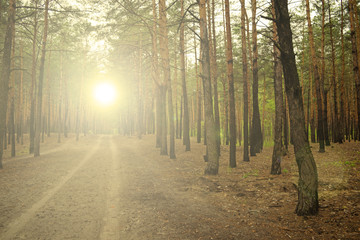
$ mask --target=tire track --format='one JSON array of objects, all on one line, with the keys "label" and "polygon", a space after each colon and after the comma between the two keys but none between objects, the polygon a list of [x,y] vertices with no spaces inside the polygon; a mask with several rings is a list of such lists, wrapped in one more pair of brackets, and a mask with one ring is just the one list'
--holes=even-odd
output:
[{"label": "tire track", "polygon": [[36,212],[45,205],[48,200],[50,199],[66,184],[89,159],[98,151],[102,137],[97,140],[96,146],[81,160],[81,162],[74,168],[53,188],[44,193],[44,196],[30,208],[25,211],[21,216],[9,223],[8,227],[4,230],[4,234],[2,234],[1,239],[10,239],[15,238],[16,234],[33,218]]}]

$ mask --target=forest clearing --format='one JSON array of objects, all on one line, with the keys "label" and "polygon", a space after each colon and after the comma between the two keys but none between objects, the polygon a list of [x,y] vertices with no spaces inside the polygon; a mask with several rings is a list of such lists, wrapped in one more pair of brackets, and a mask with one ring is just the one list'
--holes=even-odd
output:
[{"label": "forest clearing", "polygon": [[142,138],[104,135],[82,137],[77,143],[73,135],[59,144],[53,136],[44,143],[44,154],[38,158],[25,154],[14,159],[5,157],[4,166],[0,176],[0,239],[179,239],[360,239],[360,160],[360,142],[336,144],[324,154],[314,153],[319,173],[319,192],[320,210],[318,216],[300,217],[295,214],[297,173],[296,163],[292,151],[283,160],[283,175],[270,175],[271,157],[271,148],[267,147],[249,163],[243,162],[235,169],[228,168],[227,162],[229,147],[222,147],[219,175],[215,176],[207,176],[203,174],[205,163],[202,157],[205,151],[205,146],[192,141],[192,152],[183,152],[181,141],[177,140],[177,160],[172,160],[165,156],[159,156],[159,152],[153,149],[154,136],[146,136]]}]

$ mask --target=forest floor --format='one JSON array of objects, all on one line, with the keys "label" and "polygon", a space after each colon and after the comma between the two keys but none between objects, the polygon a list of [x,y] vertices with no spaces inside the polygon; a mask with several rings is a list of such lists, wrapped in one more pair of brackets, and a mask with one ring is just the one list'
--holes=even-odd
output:
[{"label": "forest floor", "polygon": [[155,146],[155,136],[132,137],[93,135],[82,137],[77,143],[74,137],[63,138],[61,143],[57,143],[57,138],[54,133],[41,147],[42,156],[35,158],[27,154],[27,146],[18,146],[16,158],[9,158],[9,149],[5,151],[4,169],[0,170],[0,239],[147,239],[356,239],[360,239],[360,142],[334,144],[323,153],[317,153],[317,145],[313,145],[313,152],[318,166],[320,211],[317,216],[299,217],[294,213],[297,199],[297,169],[293,152],[282,159],[283,174],[278,176],[270,175],[272,148],[266,148],[249,162],[242,162],[242,151],[238,149],[238,166],[234,169],[228,168],[228,146],[222,146],[219,175],[206,177],[203,173],[206,164],[203,160],[204,145],[192,142],[191,152],[185,152],[181,140],[176,140],[176,160],[172,160],[167,156],[161,156]]}]

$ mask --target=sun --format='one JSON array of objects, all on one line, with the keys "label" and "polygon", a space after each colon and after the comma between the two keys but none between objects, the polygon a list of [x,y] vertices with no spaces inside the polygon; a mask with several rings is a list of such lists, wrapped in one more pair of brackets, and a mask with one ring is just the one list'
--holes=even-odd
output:
[{"label": "sun", "polygon": [[116,90],[115,86],[109,83],[100,83],[94,87],[94,97],[97,102],[105,106],[111,105],[115,101],[116,97]]}]

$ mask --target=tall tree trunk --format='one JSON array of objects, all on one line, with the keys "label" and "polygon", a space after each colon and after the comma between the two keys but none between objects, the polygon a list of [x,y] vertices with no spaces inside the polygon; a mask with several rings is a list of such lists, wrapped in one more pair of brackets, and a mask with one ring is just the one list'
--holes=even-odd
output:
[{"label": "tall tree trunk", "polygon": [[64,100],[64,118],[63,127],[64,137],[67,138],[68,136],[68,123],[69,105],[68,93],[67,82],[67,77],[65,74],[64,81]]},{"label": "tall tree trunk", "polygon": [[321,77],[319,73],[319,69],[316,57],[315,46],[314,38],[313,33],[313,28],[312,28],[310,12],[309,0],[306,0],[306,8],[308,27],[309,36],[309,40],[311,55],[314,74],[314,78],[316,91],[317,106],[318,122],[317,134],[319,142],[319,152],[325,152],[324,135],[323,109],[322,107],[323,101],[322,103],[321,88]]},{"label": "tall tree trunk", "polygon": [[236,167],[236,126],[235,103],[235,98],[233,68],[232,42],[231,30],[230,19],[230,11],[229,0],[225,0],[225,6],[226,28],[226,40],[227,72],[228,83],[229,97],[229,124],[230,146],[230,153],[229,166],[233,168]]},{"label": "tall tree trunk", "polygon": [[210,0],[207,1],[208,19],[209,39],[210,59],[211,77],[211,81],[213,85],[213,89],[214,95],[213,93],[214,107],[214,116],[216,128],[217,140],[217,148],[218,154],[220,157],[220,143],[221,145],[220,136],[220,127],[219,108],[218,99],[217,78],[217,74],[216,45],[215,28],[214,23],[215,25],[215,21],[214,17],[215,17],[213,6],[214,8],[215,4],[214,0],[210,4]]},{"label": "tall tree trunk", "polygon": [[[58,119],[58,124],[57,122],[58,128],[58,137],[57,142],[60,143],[61,141],[62,123],[62,104],[63,98],[62,100],[62,95],[63,89],[62,91],[63,73],[63,57],[61,52],[60,54],[60,70],[59,87],[59,94]],[[94,128],[94,133],[96,133],[95,128],[96,127],[92,127]],[[95,120],[94,118],[94,122],[95,124]]]},{"label": "tall tree trunk", "polygon": [[345,110],[345,101],[346,103],[345,96],[345,85],[344,81],[345,75],[345,57],[344,36],[343,32],[344,26],[343,4],[342,0],[341,0],[340,5],[341,3],[341,53],[341,67],[340,88],[340,114],[339,139],[339,143],[343,143],[345,139],[344,139],[346,123]]},{"label": "tall tree trunk", "polygon": [[[79,138],[81,129],[80,125],[81,114],[81,110],[83,106],[82,100],[83,92],[83,86],[85,75],[85,61],[86,53],[84,49],[82,52],[82,60],[81,65],[82,63],[81,70],[80,91],[76,108],[76,124],[75,128],[76,136],[76,141],[79,141]],[[49,100],[49,105],[50,103],[50,98]]]},{"label": "tall tree trunk", "polygon": [[286,95],[288,96],[290,111],[290,118],[295,154],[296,159],[299,171],[298,194],[298,203],[296,209],[296,213],[299,215],[312,215],[317,213],[319,208],[318,197],[318,180],[316,164],[310,149],[305,132],[305,123],[302,97],[298,74],[296,66],[295,55],[293,49],[292,34],[290,26],[290,19],[288,11],[288,5],[287,0],[274,0],[276,16],[277,31],[279,38],[279,44],[282,51],[281,54],[281,60],[283,67],[285,82]]},{"label": "tall tree trunk", "polygon": [[[11,70],[10,79],[10,84],[9,95],[10,99],[9,124],[8,122],[9,128],[9,137],[11,145],[11,157],[15,157],[16,148],[15,139],[15,71]],[[13,69],[15,69],[15,25],[12,30],[12,37],[13,45],[12,43],[11,65],[11,69]]]},{"label": "tall tree trunk", "polygon": [[143,138],[142,137],[143,131],[143,107],[143,98],[142,93],[143,95],[142,88],[142,44],[141,35],[140,33],[139,40],[138,59],[138,82],[137,105],[137,134],[139,139]]},{"label": "tall tree trunk", "polygon": [[327,114],[328,116],[327,96],[328,91],[329,93],[329,88],[325,88],[325,37],[325,2],[326,1],[322,0],[322,22],[321,33],[322,31],[321,38],[321,84],[320,82],[321,92],[324,104],[323,115],[323,120],[324,136],[325,144],[326,146],[330,146],[329,134],[328,119]]},{"label": "tall tree trunk", "polygon": [[202,77],[205,96],[204,100],[205,110],[205,118],[207,145],[206,147],[207,151],[207,165],[205,169],[205,174],[211,175],[215,175],[218,173],[219,163],[219,156],[216,147],[217,142],[215,120],[214,122],[213,111],[212,97],[210,71],[209,40],[208,36],[206,20],[206,0],[199,0],[200,24],[201,51],[201,57]]},{"label": "tall tree trunk", "polygon": [[178,85],[177,81],[178,77],[178,68],[177,59],[178,57],[177,52],[178,50],[176,46],[174,49],[174,84],[175,88],[174,92],[175,108],[175,133],[176,139],[180,139],[179,124],[178,107],[178,91],[177,89]]},{"label": "tall tree trunk", "polygon": [[6,133],[6,118],[8,98],[8,90],[11,68],[10,70],[11,60],[11,54],[12,44],[13,30],[15,26],[15,0],[9,0],[8,17],[5,35],[4,45],[3,52],[2,67],[0,83],[0,169],[3,168],[2,162],[4,138],[3,137]]},{"label": "tall tree trunk", "polygon": [[165,86],[161,84],[159,88],[160,95],[159,98],[159,112],[160,122],[161,134],[161,138],[160,155],[168,155],[167,144],[167,126],[166,107],[166,86]]},{"label": "tall tree trunk", "polygon": [[159,72],[158,62],[157,33],[157,27],[158,25],[157,20],[157,16],[156,5],[155,0],[152,0],[153,21],[152,42],[152,78],[156,87],[155,91],[156,93],[156,110],[155,108],[156,114],[155,112],[156,118],[156,148],[161,148],[162,144],[162,119],[161,110],[162,106],[161,101],[161,94],[160,84],[158,79],[160,75]]},{"label": "tall tree trunk", "polygon": [[288,150],[289,140],[289,134],[288,117],[288,107],[287,98],[285,94],[284,98],[283,113],[283,124],[284,140],[285,152],[289,151]]},{"label": "tall tree trunk", "polygon": [[196,37],[194,33],[194,44],[195,60],[196,82],[197,86],[196,95],[197,101],[196,99],[197,105],[197,143],[201,143],[202,131],[201,121],[202,119],[202,100],[201,87],[201,83],[198,72],[198,67],[197,50]]},{"label": "tall tree trunk", "polygon": [[229,122],[228,103],[228,92],[226,86],[226,79],[223,75],[222,77],[223,93],[223,139],[223,144],[228,145],[229,145],[229,132],[228,130],[229,126]]},{"label": "tall tree trunk", "polygon": [[[184,25],[184,21],[181,22],[180,31],[180,52],[181,72],[182,86],[183,94],[183,98],[184,104],[183,108],[184,113],[183,120],[183,143],[185,146],[185,151],[190,151],[190,138],[189,134],[190,130],[189,125],[189,112],[187,90],[186,83],[185,62],[185,36]],[[183,20],[184,14],[184,0],[181,0],[181,14]]]},{"label": "tall tree trunk", "polygon": [[[35,130],[35,120],[36,104],[35,91],[36,87],[37,63],[36,56],[37,36],[38,26],[37,9],[34,14],[34,20],[32,44],[32,67],[31,80],[32,78],[30,93],[30,100],[31,104],[30,111],[30,128],[29,133],[30,131],[30,136],[29,142],[30,140],[29,152],[30,154],[34,153]],[[35,8],[37,8],[38,4],[38,0],[35,0]]]},{"label": "tall tree trunk", "polygon": [[351,30],[350,28],[351,34],[352,49],[353,57],[353,67],[355,83],[356,103],[357,119],[358,117],[357,127],[354,129],[357,129],[356,138],[360,138],[359,137],[358,129],[360,129],[360,78],[360,31],[360,25],[357,14],[357,8],[356,1],[354,0],[349,0],[349,8],[350,20]]},{"label": "tall tree trunk", "polygon": [[42,96],[44,72],[45,59],[46,51],[46,47],[48,28],[48,12],[49,0],[46,0],[45,3],[44,27],[42,46],[39,75],[39,80],[37,96],[37,105],[36,118],[35,131],[34,152],[34,157],[39,156],[40,156],[40,138],[42,114]]},{"label": "tall tree trunk", "polygon": [[[228,80],[229,79],[224,77],[224,75],[222,80],[223,88],[223,92],[224,92],[223,96],[224,102],[224,115],[225,119],[223,133],[224,131],[225,144],[228,145],[229,145],[230,140],[229,135],[229,95],[226,90],[226,83]],[[226,26],[226,20],[224,6],[224,0],[222,0],[222,5],[223,29],[224,37],[223,35],[224,43],[224,55],[226,55],[227,49],[227,42],[226,37],[227,39]],[[235,146],[236,144],[236,139],[235,141]],[[235,136],[236,138],[236,133]]]},{"label": "tall tree trunk", "polygon": [[243,161],[250,161],[249,155],[248,126],[249,117],[248,116],[249,112],[248,97],[248,74],[247,53],[246,33],[245,28],[245,16],[246,12],[245,7],[245,2],[244,0],[240,0],[241,4],[241,32],[242,46],[242,50],[243,82],[243,88],[244,110],[244,128],[243,126],[244,131],[243,136],[244,134],[244,148]]},{"label": "tall tree trunk", "polygon": [[[265,108],[266,110],[266,101],[267,103],[266,94],[266,74],[264,71],[263,91],[263,97],[262,101],[263,99],[262,106],[262,142],[263,140],[262,144],[262,146],[265,140],[265,125],[266,113]],[[274,15],[275,17],[275,14]]]},{"label": "tall tree trunk", "polygon": [[[18,144],[21,140],[21,146],[23,143],[23,127],[24,109],[24,105],[23,86],[23,73],[25,73],[21,70],[20,73],[20,81],[19,92],[18,105],[18,109],[17,130],[18,128],[17,135],[17,140]],[[23,46],[20,42],[20,69],[22,69],[23,69]]]},{"label": "tall tree trunk", "polygon": [[[47,74],[47,94],[48,92],[47,97],[47,125],[47,137],[50,137],[51,133],[51,99],[51,93],[50,88],[51,90],[50,83],[50,71],[48,71]],[[48,64],[48,68],[50,68],[51,58],[51,52],[49,53]],[[81,96],[81,93],[80,94]]]},{"label": "tall tree trunk", "polygon": [[315,92],[314,88],[313,73],[312,66],[309,66],[309,78],[310,88],[309,92],[310,104],[310,124],[311,138],[311,142],[314,143],[316,142],[315,134],[316,130],[315,123],[315,111],[316,107],[313,100],[315,95],[314,92]]},{"label": "tall tree trunk", "polygon": [[[280,51],[274,43],[273,52],[274,50],[274,75],[275,109],[275,113],[274,144],[272,158],[271,174],[277,175],[281,173],[281,168],[282,146],[282,129],[283,99],[282,76],[282,68],[280,60]],[[273,39],[275,43],[278,43],[277,27],[274,21],[273,23]],[[275,16],[274,0],[272,2],[272,13],[274,19]]]},{"label": "tall tree trunk", "polygon": [[262,148],[262,140],[261,125],[259,108],[258,97],[258,83],[259,79],[258,74],[258,55],[257,40],[256,17],[256,0],[251,0],[252,16],[252,33],[253,55],[252,63],[253,81],[253,114],[251,127],[250,146],[250,156],[256,156],[256,153],[260,153]]},{"label": "tall tree trunk", "polygon": [[[166,5],[165,0],[159,0],[159,24],[160,34],[159,38],[160,48],[160,53],[162,62],[163,70],[164,81],[165,89],[165,96],[167,89],[168,97],[168,110],[169,118],[168,116],[170,131],[170,159],[176,159],[175,152],[175,136],[173,112],[172,95],[169,60],[168,37],[167,21],[166,12]],[[165,97],[164,105],[166,105]]]}]

